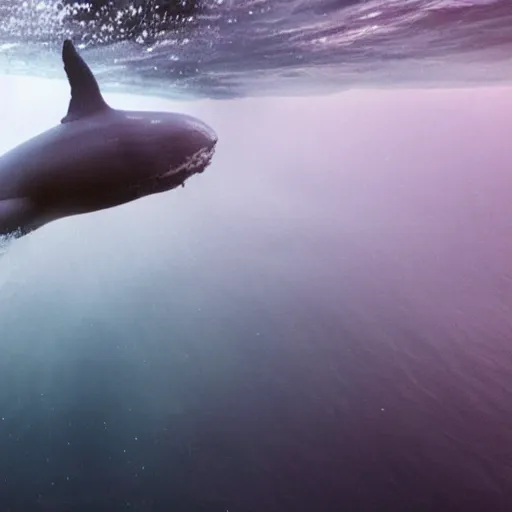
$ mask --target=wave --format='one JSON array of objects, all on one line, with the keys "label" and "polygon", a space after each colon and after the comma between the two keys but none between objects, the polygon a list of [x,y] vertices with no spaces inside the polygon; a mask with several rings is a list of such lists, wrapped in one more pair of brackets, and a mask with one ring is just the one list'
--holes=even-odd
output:
[{"label": "wave", "polygon": [[143,3],[139,0],[109,2],[65,2],[50,0],[35,2],[4,0],[0,2],[0,67],[5,73],[60,77],[62,72],[59,56],[62,39],[72,37],[96,69],[105,88],[170,96],[183,95],[221,97],[261,94],[304,87],[332,90],[365,85],[455,81],[467,83],[510,81],[508,62],[512,44],[512,4],[507,0],[373,0],[367,1],[305,0],[283,1],[187,0],[180,4],[155,0]]}]

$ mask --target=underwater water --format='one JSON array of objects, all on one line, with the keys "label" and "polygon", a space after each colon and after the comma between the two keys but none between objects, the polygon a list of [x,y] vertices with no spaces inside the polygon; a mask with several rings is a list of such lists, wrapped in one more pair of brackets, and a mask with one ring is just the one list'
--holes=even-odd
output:
[{"label": "underwater water", "polygon": [[[198,76],[176,82],[172,69],[148,78],[147,95],[134,94],[145,70],[136,63],[148,46],[131,47],[127,63],[109,68],[111,59],[128,42],[108,42],[83,51],[109,70],[97,77],[112,85],[104,96],[114,108],[179,111],[197,116],[215,129],[220,139],[211,167],[181,188],[101,212],[62,219],[3,246],[0,258],[0,511],[174,511],[178,512],[497,511],[509,511],[512,497],[512,350],[511,175],[512,89],[508,84],[508,68],[496,55],[510,45],[501,31],[512,11],[504,2],[353,2],[345,6],[320,4],[318,15],[322,20],[347,19],[365,9],[412,27],[409,33],[389,31],[380,55],[405,44],[416,31],[413,21],[443,12],[461,32],[447,30],[440,76],[453,60],[455,82],[450,85],[426,78],[407,85],[393,74],[388,83],[359,68],[378,64],[367,55],[364,36],[349,45],[361,58],[351,57],[353,81],[347,91],[335,73],[339,60],[299,67],[289,93],[285,64],[267,67],[248,58],[246,68],[216,64],[204,57],[204,75],[218,79],[207,86]],[[68,107],[69,89],[58,60],[58,38],[68,29],[55,22],[53,41],[40,30],[29,44],[55,65],[37,70],[38,58],[16,46],[22,36],[5,31],[5,62],[26,62],[26,69],[5,68],[0,78],[2,105],[0,153],[59,122]],[[471,82],[458,35],[480,19],[479,41],[495,39],[469,58],[475,79]],[[235,4],[219,4],[217,44],[227,44],[222,32],[229,9],[263,9],[267,3]],[[431,64],[439,57],[413,54],[407,65]],[[285,20],[306,34],[299,4],[295,4],[297,17]],[[351,27],[340,22],[329,36],[339,41]],[[426,42],[440,32],[434,22],[422,34]],[[254,26],[247,22],[225,23],[235,31]],[[45,14],[45,8],[33,3],[25,8]],[[155,43],[161,59],[168,54]],[[254,88],[265,81],[266,93]]]}]

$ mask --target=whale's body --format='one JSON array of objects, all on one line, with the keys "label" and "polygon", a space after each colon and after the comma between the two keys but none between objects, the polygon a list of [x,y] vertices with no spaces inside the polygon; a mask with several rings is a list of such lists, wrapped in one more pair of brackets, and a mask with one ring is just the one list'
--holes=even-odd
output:
[{"label": "whale's body", "polygon": [[119,205],[147,195],[172,189],[182,184],[192,175],[203,171],[212,158],[217,138],[212,129],[194,117],[175,113],[153,112],[132,112],[112,109],[104,101],[92,72],[78,54],[70,41],[65,41],[63,51],[63,59],[71,88],[72,96],[67,115],[59,125],[23,143],[0,157],[0,235],[15,232],[27,233],[61,217],[90,212]]}]

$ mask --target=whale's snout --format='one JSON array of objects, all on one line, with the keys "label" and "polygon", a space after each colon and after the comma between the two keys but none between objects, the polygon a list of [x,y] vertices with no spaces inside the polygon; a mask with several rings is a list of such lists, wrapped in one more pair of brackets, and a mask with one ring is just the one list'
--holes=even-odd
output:
[{"label": "whale's snout", "polygon": [[[169,113],[152,116],[146,130],[146,141],[150,142],[148,147],[154,163],[150,179],[152,190],[161,190],[173,188],[183,184],[187,179],[195,174],[202,173],[210,164],[214,154],[218,138],[216,133],[208,124],[193,116],[175,113]],[[142,121],[147,123],[147,119]]]},{"label": "whale's snout", "polygon": [[169,169],[170,173],[178,173],[184,171],[189,175],[203,172],[205,168],[209,165],[214,154],[218,138],[216,132],[206,123],[192,116],[181,116],[179,122],[181,134],[180,139],[180,147],[178,151],[180,155],[179,163],[173,168]]},{"label": "whale's snout", "polygon": [[194,117],[188,116],[184,116],[183,121],[183,128],[187,133],[187,137],[192,145],[196,146],[197,150],[202,149],[212,150],[215,148],[218,138],[216,132],[208,125],[204,122]]}]

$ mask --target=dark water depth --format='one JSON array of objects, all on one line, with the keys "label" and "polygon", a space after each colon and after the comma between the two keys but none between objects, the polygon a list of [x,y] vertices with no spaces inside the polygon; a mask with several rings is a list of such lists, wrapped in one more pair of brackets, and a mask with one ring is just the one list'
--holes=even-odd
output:
[{"label": "dark water depth", "polygon": [[[510,88],[353,92],[326,98],[238,100],[177,105],[214,125],[219,133],[218,155],[210,169],[181,190],[96,214],[59,221],[11,245],[0,261],[0,502],[4,510],[93,510],[327,512],[343,510],[508,511],[511,495],[512,394],[510,220],[510,159],[506,135],[512,128],[506,107],[512,104]],[[468,133],[478,134],[478,144],[468,144]]]}]

